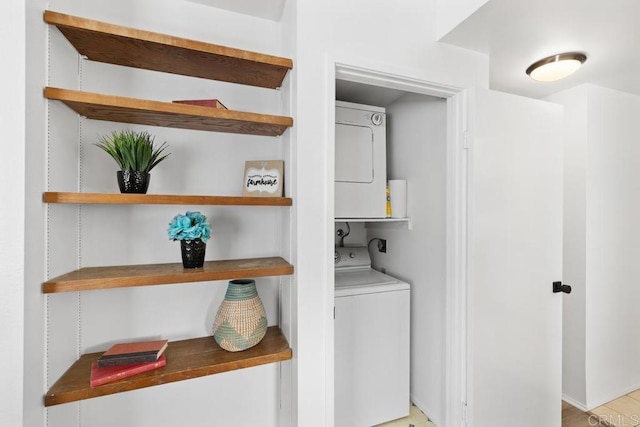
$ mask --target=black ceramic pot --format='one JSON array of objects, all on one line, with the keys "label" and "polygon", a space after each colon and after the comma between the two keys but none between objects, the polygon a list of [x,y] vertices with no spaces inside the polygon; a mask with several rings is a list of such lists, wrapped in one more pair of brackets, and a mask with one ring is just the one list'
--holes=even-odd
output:
[{"label": "black ceramic pot", "polygon": [[181,240],[181,249],[183,265],[184,268],[199,268],[203,266],[204,262],[206,248],[206,244],[199,238],[192,240]]},{"label": "black ceramic pot", "polygon": [[148,189],[150,178],[150,174],[148,173],[137,171],[118,171],[117,174],[118,183],[121,193],[131,193],[146,194]]}]

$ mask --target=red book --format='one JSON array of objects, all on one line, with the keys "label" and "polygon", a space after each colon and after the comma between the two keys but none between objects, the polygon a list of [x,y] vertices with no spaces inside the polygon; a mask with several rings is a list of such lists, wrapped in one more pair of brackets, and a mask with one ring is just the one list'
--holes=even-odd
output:
[{"label": "red book", "polygon": [[203,99],[199,100],[175,100],[171,102],[176,103],[185,104],[215,108],[227,109],[227,107],[222,104],[219,100],[215,99]]},{"label": "red book", "polygon": [[168,346],[168,340],[164,339],[165,340],[144,341],[128,343],[120,343],[112,346],[97,359],[97,366],[101,368],[110,366],[121,365],[127,365],[145,363],[157,361]]},{"label": "red book", "polygon": [[159,359],[153,362],[140,364],[115,366],[110,366],[102,368],[97,366],[97,361],[93,362],[91,367],[90,384],[91,388],[119,380],[144,372],[156,369],[166,365],[166,356],[162,355]]}]

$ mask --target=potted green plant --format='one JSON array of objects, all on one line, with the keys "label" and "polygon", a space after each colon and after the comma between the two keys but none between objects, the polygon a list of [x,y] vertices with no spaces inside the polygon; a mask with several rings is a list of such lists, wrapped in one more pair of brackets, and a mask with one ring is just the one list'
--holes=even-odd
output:
[{"label": "potted green plant", "polygon": [[171,240],[181,240],[181,250],[183,263],[183,267],[188,268],[198,268],[203,266],[205,257],[206,243],[211,236],[211,227],[204,215],[199,212],[193,212],[187,211],[184,215],[180,214],[176,215],[169,224],[168,235]]},{"label": "potted green plant", "polygon": [[149,185],[150,176],[149,172],[158,164],[171,154],[161,155],[167,147],[166,141],[158,147],[154,145],[154,137],[146,131],[138,132],[130,130],[114,131],[109,135],[100,137],[99,142],[95,144],[113,158],[119,166],[121,170],[116,173],[121,193],[146,193]]}]

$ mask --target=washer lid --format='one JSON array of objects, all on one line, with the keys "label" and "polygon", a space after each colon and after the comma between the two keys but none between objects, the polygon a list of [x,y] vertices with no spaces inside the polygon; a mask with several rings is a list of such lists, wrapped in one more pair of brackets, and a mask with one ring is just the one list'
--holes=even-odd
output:
[{"label": "washer lid", "polygon": [[364,285],[377,285],[382,284],[397,283],[398,279],[392,277],[371,268],[364,269],[359,269],[343,271],[335,270],[335,284],[336,288],[341,287]]},{"label": "washer lid", "polygon": [[368,269],[345,271],[336,271],[335,276],[335,296],[337,297],[361,294],[384,292],[403,290],[409,290],[409,285],[395,278],[370,268]]}]

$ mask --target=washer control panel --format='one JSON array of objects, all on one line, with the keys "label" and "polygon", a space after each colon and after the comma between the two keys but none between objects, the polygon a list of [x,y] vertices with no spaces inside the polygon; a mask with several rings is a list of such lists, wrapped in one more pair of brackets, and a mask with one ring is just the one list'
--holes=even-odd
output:
[{"label": "washer control panel", "polygon": [[364,266],[371,266],[371,259],[366,246],[346,246],[344,247],[335,247],[334,264],[335,268]]}]

